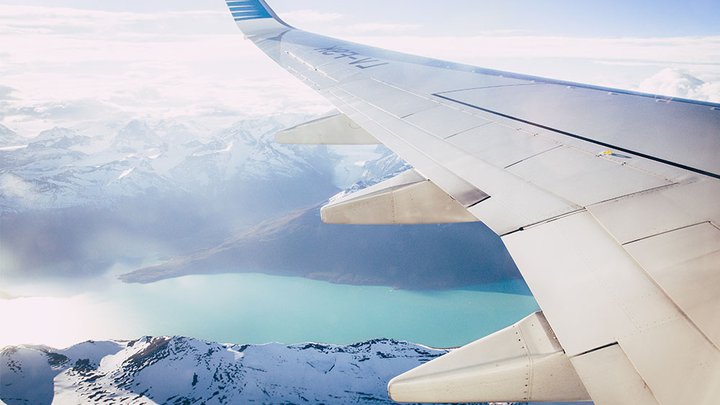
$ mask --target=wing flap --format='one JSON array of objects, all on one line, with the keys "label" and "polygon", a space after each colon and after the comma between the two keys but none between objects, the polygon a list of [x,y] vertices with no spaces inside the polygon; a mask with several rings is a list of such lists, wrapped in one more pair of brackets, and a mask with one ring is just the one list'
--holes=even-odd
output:
[{"label": "wing flap", "polygon": [[[503,237],[504,242],[568,355],[573,356],[616,342],[619,336],[628,335],[653,324],[682,317],[681,313],[645,272],[590,214],[580,212]],[[567,302],[581,302],[582,305],[568,307]]]},{"label": "wing flap", "polygon": [[[701,328],[702,324],[694,324],[679,305],[659,286],[653,266],[646,254],[659,255],[659,259],[672,257],[671,247],[667,247],[668,252],[657,252],[666,243],[678,243],[684,236],[689,243],[695,238],[703,241],[695,251],[683,251],[684,258],[705,257],[712,260],[713,238],[699,235],[664,235],[669,239],[647,242],[654,245],[652,252],[637,248],[642,260],[638,262],[588,212],[581,212],[510,235],[503,239],[567,354],[572,358],[617,343],[659,403],[670,404],[684,402],[712,405],[720,395],[720,353]],[[706,275],[705,268],[694,268],[682,275],[682,283],[674,285],[678,289],[689,288],[689,293],[701,295],[703,288],[696,288],[687,283],[689,274]],[[699,309],[708,309],[716,318],[717,308],[711,309],[716,300],[700,301]],[[712,290],[717,279],[713,276],[706,280]],[[696,231],[715,233],[713,229],[704,227]],[[567,302],[574,302],[582,304],[570,308]],[[694,297],[685,296],[682,292],[681,297],[691,301]],[[673,257],[681,262],[690,265],[679,257]],[[658,278],[662,283],[668,279]]]},{"label": "wing flap", "polygon": [[344,114],[340,113],[318,119],[290,128],[283,130],[275,135],[276,142],[287,144],[315,144],[338,145],[359,145],[378,144],[379,141],[362,128],[356,124],[348,117]]},{"label": "wing flap", "polygon": [[650,325],[636,333],[621,337],[618,342],[630,361],[661,404],[673,404],[688,403],[702,405],[716,405],[720,396],[720,351],[685,318],[677,318]]},{"label": "wing flap", "polygon": [[[395,177],[339,199],[333,200],[321,209],[321,218],[325,223],[344,224],[416,224],[466,222],[473,222],[478,220],[470,214],[465,207],[427,179],[411,169]],[[474,199],[479,201],[488,197],[479,190],[467,190],[466,195],[475,194]]]},{"label": "wing flap", "polygon": [[625,248],[651,276],[673,301],[708,338],[713,342],[716,347],[720,347],[720,297],[717,293],[720,289],[720,229],[708,222],[686,227],[627,244]]},{"label": "wing flap", "polygon": [[670,186],[607,201],[587,208],[621,245],[691,225],[706,222],[720,224],[720,182],[710,179],[690,179]]},{"label": "wing flap", "polygon": [[498,401],[583,401],[591,399],[569,360],[560,347],[542,313],[535,313],[507,328],[465,346],[392,379],[387,386],[392,399],[399,402],[475,402]]},{"label": "wing flap", "polygon": [[593,400],[594,405],[660,405],[648,386],[617,344],[616,344],[570,359],[573,365]]}]

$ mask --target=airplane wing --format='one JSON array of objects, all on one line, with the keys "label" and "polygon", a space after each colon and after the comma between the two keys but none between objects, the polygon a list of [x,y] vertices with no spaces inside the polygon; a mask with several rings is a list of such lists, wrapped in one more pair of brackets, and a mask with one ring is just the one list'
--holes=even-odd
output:
[{"label": "airplane wing", "polygon": [[592,400],[597,404],[718,404],[720,395],[720,105],[612,89],[497,71],[393,52],[305,32],[283,22],[262,0],[226,1],[240,30],[274,61],[329,100],[341,113],[291,129],[278,136],[285,142],[354,143],[383,143],[412,165],[413,169],[385,182],[332,202],[322,210],[323,221],[342,223],[423,223],[480,220],[501,236],[542,310],[510,327],[454,351],[390,381],[389,393],[396,402],[550,401]]}]

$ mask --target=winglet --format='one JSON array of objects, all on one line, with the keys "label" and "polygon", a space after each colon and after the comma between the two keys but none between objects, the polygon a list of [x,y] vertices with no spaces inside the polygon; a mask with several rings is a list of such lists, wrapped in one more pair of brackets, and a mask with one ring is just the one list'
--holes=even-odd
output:
[{"label": "winglet", "polygon": [[226,0],[226,3],[235,21],[242,31],[247,35],[253,35],[270,29],[285,28],[293,28],[279,18],[275,12],[270,8],[264,0]]}]

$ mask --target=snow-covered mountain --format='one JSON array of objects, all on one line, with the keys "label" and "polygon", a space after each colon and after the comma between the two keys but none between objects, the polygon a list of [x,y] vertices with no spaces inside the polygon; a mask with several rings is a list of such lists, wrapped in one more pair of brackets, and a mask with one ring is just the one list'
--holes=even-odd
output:
[{"label": "snow-covered mountain", "polygon": [[0,123],[0,148],[12,147],[24,144],[23,139],[13,131]]},{"label": "snow-covered mountain", "polygon": [[[42,132],[36,137],[27,141],[27,148],[0,148],[0,209],[5,212],[84,206],[111,206],[122,199],[150,193],[155,195],[170,192],[203,193],[207,191],[221,189],[230,182],[236,184],[273,177],[293,177],[305,172],[316,173],[326,171],[339,159],[325,148],[281,145],[272,142],[273,133],[308,117],[283,116],[241,121],[232,127],[217,131],[206,131],[188,124],[164,121],[155,123],[135,119],[127,123],[114,133],[98,134],[83,130],[56,128]],[[1,146],[17,142],[17,136],[4,126],[0,130]]]},{"label": "snow-covered mountain", "polygon": [[0,399],[9,405],[22,404],[78,404],[95,403],[172,404],[319,403],[332,404],[371,403],[376,404],[391,403],[386,392],[386,384],[392,377],[443,354],[446,350],[433,349],[410,343],[386,339],[378,339],[346,346],[311,343],[288,345],[274,343],[259,345],[220,344],[182,337],[146,337],[133,341],[85,342],[63,350],[40,346],[8,346],[0,352]]},{"label": "snow-covered mountain", "polygon": [[[5,276],[26,278],[49,274],[67,276],[100,274],[117,262],[142,262],[148,259],[175,257],[180,253],[213,247],[254,224],[321,203],[349,183],[383,175],[404,163],[384,148],[367,148],[349,157],[323,146],[300,146],[276,144],[272,136],[279,130],[311,118],[296,114],[239,121],[230,127],[212,131],[192,122],[142,120],[74,128],[54,128],[43,132],[18,147],[0,147],[0,246],[0,265]],[[0,129],[10,143],[18,141],[13,131]]]}]

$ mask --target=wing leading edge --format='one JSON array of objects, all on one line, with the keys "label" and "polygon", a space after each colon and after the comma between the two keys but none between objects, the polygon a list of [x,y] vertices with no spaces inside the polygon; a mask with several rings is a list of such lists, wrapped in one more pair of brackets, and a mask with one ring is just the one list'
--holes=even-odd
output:
[{"label": "wing leading edge", "polygon": [[[556,375],[565,375],[567,386],[551,390],[541,371],[524,377],[542,395],[543,400],[570,400],[586,392],[596,404],[716,404],[720,397],[720,203],[720,105],[624,91],[496,71],[397,53],[304,32],[288,26],[261,0],[227,1],[239,29],[274,61],[331,101],[354,130],[362,129],[362,138],[381,141],[414,167],[412,174],[328,206],[327,217],[348,223],[372,223],[481,220],[502,237],[542,309],[547,331],[530,336],[553,336],[563,354],[524,352],[531,363],[539,356],[558,356]],[[389,390],[395,400],[431,400],[460,398],[451,394],[479,392],[468,385],[489,387],[498,375],[486,375],[490,362],[511,375],[518,361],[490,356],[486,350],[465,349],[393,380]],[[357,135],[329,136],[331,129],[314,122],[320,140],[357,139]],[[515,349],[496,336],[493,346],[510,354]],[[509,400],[478,395],[462,401]],[[479,353],[470,365],[460,353]],[[583,390],[568,389],[580,380]],[[471,345],[482,348],[489,337]],[[472,215],[459,214],[463,208]]]}]

